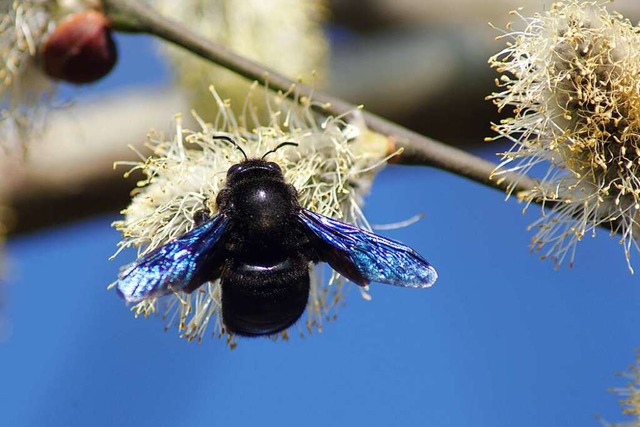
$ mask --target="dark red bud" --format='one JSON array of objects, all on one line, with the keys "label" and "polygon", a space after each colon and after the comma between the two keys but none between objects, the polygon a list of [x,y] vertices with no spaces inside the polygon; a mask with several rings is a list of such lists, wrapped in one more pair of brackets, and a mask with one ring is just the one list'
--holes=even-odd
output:
[{"label": "dark red bud", "polygon": [[110,22],[103,14],[97,11],[85,11],[71,16],[60,22],[41,47],[40,53],[46,74],[53,78],[77,84],[88,83],[98,80],[110,72],[117,60],[117,50],[112,37]]}]

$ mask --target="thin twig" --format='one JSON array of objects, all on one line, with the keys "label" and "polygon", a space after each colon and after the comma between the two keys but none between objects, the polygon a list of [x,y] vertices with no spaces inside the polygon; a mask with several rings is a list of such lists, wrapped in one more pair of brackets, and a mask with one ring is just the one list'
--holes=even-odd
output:
[{"label": "thin twig", "polygon": [[[357,106],[318,91],[307,85],[294,81],[271,69],[240,56],[217,44],[197,35],[181,24],[166,18],[151,9],[148,5],[136,0],[103,0],[104,8],[113,20],[116,28],[125,31],[147,33],[153,35],[182,47],[193,53],[252,80],[278,91],[286,92],[295,84],[297,96],[310,98],[324,106],[324,112],[336,116],[356,110]],[[405,148],[395,163],[410,165],[426,165],[447,171],[502,191],[512,190],[516,192],[531,190],[535,182],[528,177],[514,174],[502,175],[500,181],[491,178],[496,165],[474,155],[426,137],[369,112],[362,110],[363,116],[367,125],[371,130],[391,137],[399,147]]]}]

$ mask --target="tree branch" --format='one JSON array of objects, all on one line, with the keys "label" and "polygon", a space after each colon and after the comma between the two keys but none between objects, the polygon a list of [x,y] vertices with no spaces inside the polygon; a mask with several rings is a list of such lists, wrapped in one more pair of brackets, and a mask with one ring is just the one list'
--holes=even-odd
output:
[{"label": "tree branch", "polygon": [[[308,85],[293,81],[277,72],[238,55],[219,45],[199,36],[177,22],[167,19],[138,0],[102,0],[105,10],[113,20],[116,28],[123,31],[148,33],[180,46],[193,53],[241,75],[278,91],[286,92],[295,84],[298,96],[311,98],[317,102],[324,105],[323,112],[336,116],[356,110],[357,106],[316,90]],[[371,130],[391,137],[404,151],[396,160],[397,164],[430,166],[456,174],[485,185],[504,191],[512,190],[516,192],[531,190],[534,183],[529,177],[513,174],[505,174],[498,180],[493,180],[491,176],[496,165],[467,152],[423,136],[369,112],[362,111],[365,122]]]}]

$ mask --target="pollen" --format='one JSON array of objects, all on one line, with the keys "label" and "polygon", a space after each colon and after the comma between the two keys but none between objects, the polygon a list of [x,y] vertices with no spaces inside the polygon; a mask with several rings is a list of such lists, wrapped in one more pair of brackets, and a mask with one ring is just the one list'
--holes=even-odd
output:
[{"label": "pollen", "polygon": [[497,177],[507,172],[535,173],[541,170],[537,164],[547,165],[547,171],[539,177],[539,183],[532,191],[519,195],[528,205],[535,200],[549,209],[530,227],[536,231],[531,246],[558,265],[567,259],[572,265],[578,242],[585,236],[595,234],[598,227],[603,226],[620,235],[626,261],[631,272],[631,252],[637,245],[640,199],[640,63],[640,30],[619,14],[608,11],[608,2],[569,0],[552,6],[547,12],[528,18],[515,11],[524,29],[514,31],[515,25],[499,38],[508,40],[507,47],[488,61],[501,74],[497,82],[499,90],[489,97],[500,110],[510,115],[492,127],[500,137],[513,142],[513,147],[503,155],[503,160],[495,173]]}]

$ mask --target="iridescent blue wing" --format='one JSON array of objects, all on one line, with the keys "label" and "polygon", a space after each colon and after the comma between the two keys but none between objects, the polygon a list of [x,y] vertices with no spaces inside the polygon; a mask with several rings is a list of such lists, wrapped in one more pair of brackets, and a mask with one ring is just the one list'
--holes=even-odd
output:
[{"label": "iridescent blue wing", "polygon": [[319,259],[328,263],[335,270],[350,280],[365,287],[370,281],[385,283],[405,287],[425,288],[434,284],[438,277],[436,270],[421,256],[411,248],[398,242],[358,228],[354,226],[313,212],[302,208],[298,216],[309,232],[312,244]]},{"label": "iridescent blue wing", "polygon": [[215,248],[225,230],[228,221],[226,217],[219,215],[210,219],[183,235],[173,240],[145,255],[133,263],[121,273],[116,285],[119,295],[128,302],[138,302],[148,298],[165,295],[175,291],[192,291],[206,281],[215,279],[216,271],[219,267],[218,257],[220,251]]}]

